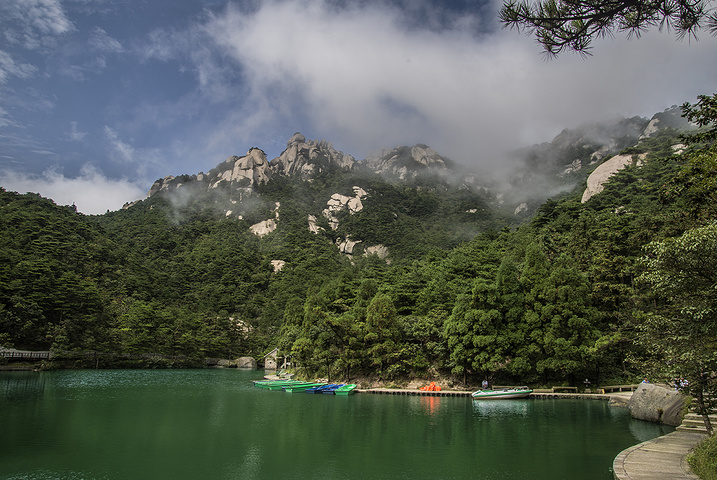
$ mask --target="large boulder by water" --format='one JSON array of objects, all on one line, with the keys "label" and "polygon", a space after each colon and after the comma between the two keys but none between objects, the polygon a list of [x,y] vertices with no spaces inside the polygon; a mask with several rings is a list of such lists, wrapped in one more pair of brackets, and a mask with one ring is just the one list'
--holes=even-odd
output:
[{"label": "large boulder by water", "polygon": [[255,369],[257,368],[257,364],[256,360],[252,357],[241,357],[235,360],[236,363],[238,368],[248,368]]},{"label": "large boulder by water", "polygon": [[633,418],[658,423],[674,426],[679,426],[682,421],[686,399],[680,392],[656,385],[647,383],[642,383],[634,393],[628,403],[628,407]]}]

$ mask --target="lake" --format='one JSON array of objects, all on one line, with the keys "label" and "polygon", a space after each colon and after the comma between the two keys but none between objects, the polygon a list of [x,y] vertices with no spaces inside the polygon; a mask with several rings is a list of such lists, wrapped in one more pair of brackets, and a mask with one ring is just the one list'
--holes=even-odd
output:
[{"label": "lake", "polygon": [[346,397],[270,391],[253,387],[251,380],[261,378],[265,372],[215,368],[211,370],[95,370],[35,372],[0,372],[0,479],[364,479],[599,479],[612,480],[612,459],[623,449],[675,429],[631,419],[626,409],[613,407],[599,400],[533,399],[476,402],[462,397],[428,397],[358,394]]}]

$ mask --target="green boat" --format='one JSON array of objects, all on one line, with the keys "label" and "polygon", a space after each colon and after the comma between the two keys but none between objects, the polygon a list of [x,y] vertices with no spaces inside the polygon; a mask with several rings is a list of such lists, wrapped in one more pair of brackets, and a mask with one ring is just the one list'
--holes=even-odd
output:
[{"label": "green boat", "polygon": [[268,389],[273,390],[280,389],[286,386],[299,383],[304,383],[297,380],[257,380],[259,381],[254,381],[254,385],[260,388]]},{"label": "green boat", "polygon": [[326,383],[307,383],[299,385],[293,385],[284,387],[284,391],[288,393],[294,393],[298,392],[303,393],[309,388],[312,388],[326,385]]},{"label": "green boat", "polygon": [[334,391],[335,395],[345,396],[350,395],[355,393],[355,390],[357,386],[356,384],[348,384],[340,387]]},{"label": "green boat", "polygon": [[265,388],[271,390],[282,390],[287,387],[303,385],[304,384],[308,382],[304,382],[296,380],[286,380],[288,381],[274,383]]},{"label": "green boat", "polygon": [[505,399],[525,398],[531,394],[533,390],[525,386],[521,387],[506,388],[501,390],[492,390],[490,389],[474,391],[471,395],[474,400],[482,400]]}]

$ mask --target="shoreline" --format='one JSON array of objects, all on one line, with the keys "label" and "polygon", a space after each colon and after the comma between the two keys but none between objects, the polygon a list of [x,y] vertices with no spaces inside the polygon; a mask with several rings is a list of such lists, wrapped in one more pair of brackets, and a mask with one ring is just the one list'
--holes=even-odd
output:
[{"label": "shoreline", "polygon": [[[672,432],[632,446],[618,453],[612,463],[613,479],[618,480],[700,480],[692,471],[686,459],[691,450],[707,436],[703,434],[676,430]],[[576,393],[534,392],[525,398],[535,400],[560,398],[569,399],[607,400],[613,406],[626,408],[633,392],[597,393]],[[438,391],[426,391],[407,389],[373,388],[369,389],[357,389],[357,393],[387,395],[423,396],[430,397],[470,397],[471,391],[442,390]]]}]

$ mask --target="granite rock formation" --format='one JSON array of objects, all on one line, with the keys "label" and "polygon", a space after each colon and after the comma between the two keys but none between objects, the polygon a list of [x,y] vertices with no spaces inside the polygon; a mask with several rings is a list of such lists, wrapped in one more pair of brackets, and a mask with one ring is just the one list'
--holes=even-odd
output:
[{"label": "granite rock formation", "polygon": [[632,417],[641,420],[664,424],[674,426],[679,426],[682,422],[687,398],[681,392],[657,385],[643,382],[633,394],[628,403],[628,407]]}]

